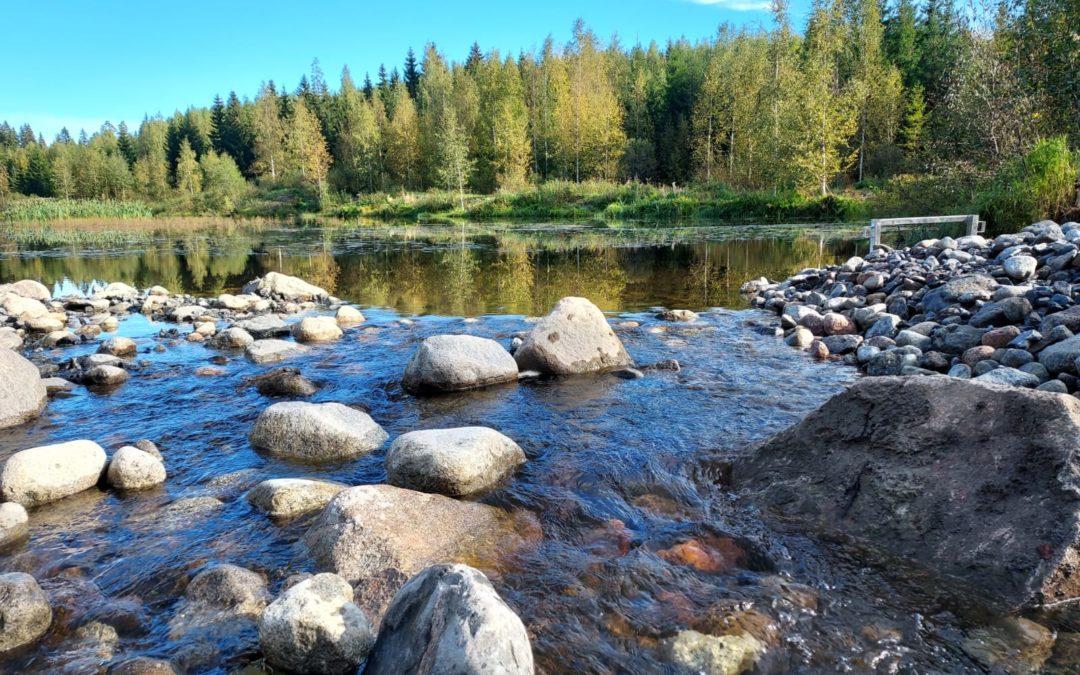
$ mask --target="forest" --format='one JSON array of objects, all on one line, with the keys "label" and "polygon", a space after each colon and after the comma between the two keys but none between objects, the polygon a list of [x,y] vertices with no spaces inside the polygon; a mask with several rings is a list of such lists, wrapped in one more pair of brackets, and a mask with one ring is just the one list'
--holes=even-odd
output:
[{"label": "forest", "polygon": [[[862,202],[879,211],[915,213],[977,208],[990,219],[1021,219],[1064,214],[1076,208],[1077,154],[1070,148],[1080,132],[1080,4],[1055,0],[1004,0],[970,4],[944,0],[815,0],[803,30],[792,27],[786,0],[775,0],[769,27],[720,27],[712,40],[625,46],[617,36],[604,41],[579,20],[566,46],[547,38],[535,53],[504,54],[473,44],[464,62],[449,62],[434,44],[406,54],[403,65],[355,80],[346,66],[336,87],[329,84],[316,60],[294,89],[265,81],[252,101],[232,92],[166,117],[146,116],[136,130],[123,122],[73,136],[66,128],[50,142],[17,120],[0,124],[0,211],[9,220],[56,216],[192,213],[275,215],[307,211],[346,216],[414,216],[425,211],[475,216],[622,215],[666,214],[727,216],[789,204],[793,214],[851,216]],[[580,210],[552,210],[576,202]]]}]

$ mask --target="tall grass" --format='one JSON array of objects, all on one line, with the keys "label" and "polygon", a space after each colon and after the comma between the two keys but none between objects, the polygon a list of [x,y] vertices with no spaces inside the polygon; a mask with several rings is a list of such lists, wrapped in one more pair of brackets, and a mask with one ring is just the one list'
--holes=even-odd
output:
[{"label": "tall grass", "polygon": [[11,200],[0,213],[0,221],[11,222],[51,222],[71,219],[94,218],[121,219],[150,218],[153,214],[151,209],[141,201],[130,201],[83,199],[60,199],[33,197],[23,199]]},{"label": "tall grass", "polygon": [[1061,218],[1071,209],[1077,188],[1079,154],[1070,150],[1064,136],[1040,140],[1026,155],[1006,163],[979,200],[980,211],[989,222],[999,227],[1020,227],[1044,218]]}]

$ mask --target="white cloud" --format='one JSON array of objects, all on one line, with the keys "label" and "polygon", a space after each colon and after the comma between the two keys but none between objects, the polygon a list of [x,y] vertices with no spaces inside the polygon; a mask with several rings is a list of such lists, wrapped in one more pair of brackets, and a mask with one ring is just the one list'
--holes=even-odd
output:
[{"label": "white cloud", "polygon": [[694,4],[718,7],[735,11],[768,11],[771,7],[772,3],[768,0],[687,0]]}]

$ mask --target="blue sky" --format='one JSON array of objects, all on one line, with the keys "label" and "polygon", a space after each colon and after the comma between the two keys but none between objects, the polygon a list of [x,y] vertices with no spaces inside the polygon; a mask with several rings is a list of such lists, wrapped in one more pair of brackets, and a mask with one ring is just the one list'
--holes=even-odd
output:
[{"label": "blue sky", "polygon": [[[4,10],[4,38],[0,43],[0,59],[7,64],[0,89],[0,118],[18,126],[27,121],[50,140],[62,128],[96,130],[105,120],[137,127],[145,113],[168,115],[191,104],[208,105],[215,94],[236,90],[241,97],[253,97],[262,80],[272,79],[293,89],[317,56],[332,88],[336,88],[343,65],[348,64],[358,84],[367,70],[374,76],[380,62],[400,66],[409,45],[420,54],[425,43],[433,41],[453,60],[463,59],[474,39],[485,50],[498,47],[503,53],[536,48],[550,32],[558,44],[567,41],[574,20],[579,16],[604,39],[617,32],[624,45],[683,36],[695,40],[713,35],[720,24],[769,25],[768,0],[622,0],[603,2],[560,0],[450,3],[430,0],[364,2],[187,0],[182,2],[95,0],[45,0],[41,2],[12,2]],[[794,25],[800,26],[809,0],[793,1]]]}]

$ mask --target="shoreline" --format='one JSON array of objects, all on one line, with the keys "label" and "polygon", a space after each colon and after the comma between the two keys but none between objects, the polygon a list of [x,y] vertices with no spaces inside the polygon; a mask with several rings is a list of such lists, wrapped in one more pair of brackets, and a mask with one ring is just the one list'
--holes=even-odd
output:
[{"label": "shoreline", "polygon": [[780,320],[773,330],[791,346],[811,353],[816,359],[839,359],[870,376],[922,376],[941,375],[1073,395],[1080,389],[1076,359],[1080,356],[1080,310],[1080,289],[1073,285],[1080,281],[1080,224],[1043,220],[1016,232],[987,239],[979,235],[924,240],[903,249],[880,248],[863,258],[856,256],[839,265],[806,269],[778,283],[762,278],[748,282],[741,287],[753,306],[775,312]]}]

